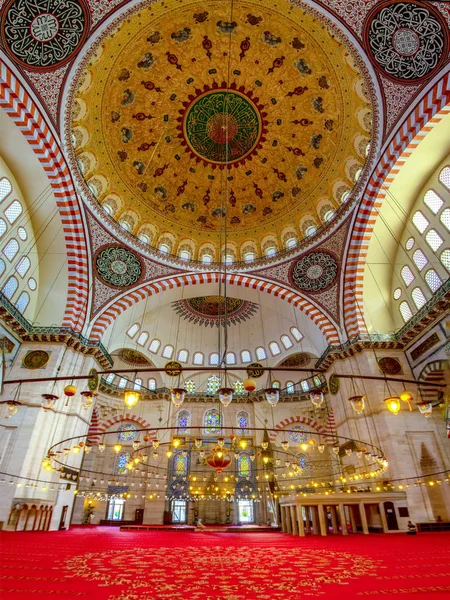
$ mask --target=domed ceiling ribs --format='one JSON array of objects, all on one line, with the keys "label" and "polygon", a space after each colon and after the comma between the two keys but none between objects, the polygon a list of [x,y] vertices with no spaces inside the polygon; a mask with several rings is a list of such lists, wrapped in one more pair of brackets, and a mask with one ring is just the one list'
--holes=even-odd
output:
[{"label": "domed ceiling ribs", "polygon": [[[222,220],[226,217],[230,251],[238,261],[250,245],[258,256],[264,251],[266,238],[277,248],[283,248],[287,231],[295,237],[304,237],[304,217],[320,225],[315,206],[325,199],[336,209],[344,193],[350,191],[365,161],[365,147],[370,142],[371,114],[367,87],[351,51],[318,18],[285,4],[242,2],[234,7],[233,20],[229,22],[229,4],[189,2],[184,6],[153,4],[122,23],[91,56],[81,77],[72,105],[73,154],[76,158],[90,191],[100,202],[113,207],[114,218],[126,222],[135,235],[145,229],[153,246],[165,240],[172,253],[183,244],[191,250],[191,257],[198,259],[202,246],[210,247],[215,259],[219,259],[219,232]],[[226,208],[219,201],[225,178],[229,189]]]}]

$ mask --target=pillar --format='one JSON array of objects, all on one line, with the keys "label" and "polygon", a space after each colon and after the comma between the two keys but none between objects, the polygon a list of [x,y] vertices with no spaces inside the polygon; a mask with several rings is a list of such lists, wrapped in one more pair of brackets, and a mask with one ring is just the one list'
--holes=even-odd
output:
[{"label": "pillar", "polygon": [[362,525],[363,534],[369,534],[367,519],[366,515],[365,506],[363,502],[362,501],[359,505],[360,516]]},{"label": "pillar", "polygon": [[310,508],[311,507],[307,506],[305,508],[305,525],[306,533],[311,533],[311,525],[310,512]]},{"label": "pillar", "polygon": [[357,533],[357,529],[355,517],[354,512],[353,513],[355,506],[353,505],[349,505],[348,507],[350,519],[351,527],[353,533]]},{"label": "pillar", "polygon": [[286,533],[291,534],[292,532],[292,527],[290,510],[290,506],[285,506],[286,514],[285,513],[286,525]]},{"label": "pillar", "polygon": [[330,506],[331,519],[333,534],[337,534],[339,532],[338,525],[336,506],[332,505],[333,506]]},{"label": "pillar", "polygon": [[388,527],[385,510],[383,501],[382,503],[381,501],[378,506],[379,506],[379,510],[381,522],[382,523],[383,533],[388,533]]},{"label": "pillar", "polygon": [[304,537],[305,535],[305,527],[303,519],[303,516],[302,505],[297,505],[296,508],[297,512],[298,528],[299,529],[298,534],[299,536]]},{"label": "pillar", "polygon": [[324,506],[320,503],[317,507],[318,511],[320,528],[320,533],[323,537],[327,535],[327,530],[328,526],[327,519],[325,513]]},{"label": "pillar", "polygon": [[290,505],[290,514],[291,518],[292,530],[293,535],[298,535],[298,527],[296,513],[296,506],[292,505],[291,507]]},{"label": "pillar", "polygon": [[339,504],[338,507],[341,524],[341,527],[342,535],[348,535],[347,522],[347,520],[345,512],[345,507],[343,504]]},{"label": "pillar", "polygon": [[286,528],[286,524],[285,507],[284,505],[280,505],[281,519],[281,524],[282,532],[286,533],[287,529]]},{"label": "pillar", "polygon": [[318,535],[319,533],[320,535],[320,528],[319,523],[318,508],[316,504],[315,506],[311,506],[312,515],[313,533]]}]

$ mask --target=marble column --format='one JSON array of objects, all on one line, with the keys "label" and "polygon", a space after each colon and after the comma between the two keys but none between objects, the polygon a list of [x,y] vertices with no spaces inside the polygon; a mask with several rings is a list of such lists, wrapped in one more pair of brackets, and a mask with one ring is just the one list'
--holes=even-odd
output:
[{"label": "marble column", "polygon": [[345,507],[343,504],[339,504],[338,506],[340,519],[341,523],[341,527],[342,535],[348,535],[347,522],[347,520],[345,512]]},{"label": "marble column", "polygon": [[379,506],[380,517],[382,525],[383,531],[383,533],[388,533],[389,530],[388,527],[385,510],[383,501],[382,503],[381,501],[378,506]]},{"label": "marble column", "polygon": [[305,525],[306,533],[309,534],[311,533],[311,525],[310,512],[310,508],[311,507],[307,506],[305,508]]},{"label": "marble column", "polygon": [[337,534],[339,532],[338,525],[337,515],[336,510],[336,506],[332,505],[333,506],[330,506],[331,519],[333,534]]},{"label": "marble column", "polygon": [[285,512],[286,529],[286,533],[291,534],[292,532],[292,525],[291,520],[290,507],[288,506],[285,507],[286,513]]},{"label": "marble column", "polygon": [[323,537],[327,535],[328,524],[327,519],[325,513],[325,507],[321,504],[320,503],[317,507],[318,511],[320,528],[320,533]]},{"label": "marble column", "polygon": [[286,533],[287,529],[286,528],[286,521],[285,510],[285,506],[281,505],[280,504],[281,520],[281,526],[282,532]]},{"label": "marble column", "polygon": [[357,508],[353,505],[349,505],[348,507],[350,519],[351,527],[353,533],[357,533],[357,529],[355,517],[354,513],[354,509]]},{"label": "marble column", "polygon": [[313,529],[313,533],[319,535],[320,533],[318,510],[317,505],[315,506],[311,506],[312,516]]},{"label": "marble column", "polygon": [[291,507],[290,505],[290,514],[291,518],[292,530],[293,535],[297,536],[298,534],[298,529],[296,513],[296,506],[292,505]]},{"label": "marble column", "polygon": [[367,519],[364,503],[360,502],[362,503],[359,503],[359,507],[361,522],[362,526],[363,534],[369,534]]},{"label": "marble column", "polygon": [[303,516],[302,505],[297,505],[296,509],[297,511],[297,516],[299,533],[298,534],[299,536],[304,537],[305,535],[305,524],[304,526]]}]

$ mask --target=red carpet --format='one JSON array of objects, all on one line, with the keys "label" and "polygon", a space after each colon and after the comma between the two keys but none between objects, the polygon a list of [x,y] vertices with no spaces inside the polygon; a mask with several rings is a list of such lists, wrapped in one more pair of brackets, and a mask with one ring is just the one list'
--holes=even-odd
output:
[{"label": "red carpet", "polygon": [[420,533],[415,537],[404,534],[336,536],[299,538],[279,533],[249,533],[121,532],[114,528],[76,528],[66,532],[31,532],[17,533],[1,532],[1,600],[36,598],[81,598],[101,600],[301,600],[319,596],[328,599],[362,600],[366,597],[401,598],[418,600],[450,598],[450,533]]}]

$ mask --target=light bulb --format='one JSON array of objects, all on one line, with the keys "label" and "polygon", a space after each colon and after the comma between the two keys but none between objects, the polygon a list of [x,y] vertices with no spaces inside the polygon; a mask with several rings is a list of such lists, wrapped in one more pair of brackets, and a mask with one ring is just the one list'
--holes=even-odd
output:
[{"label": "light bulb", "polygon": [[262,449],[265,450],[268,448],[268,441],[262,441],[261,444]]},{"label": "light bulb", "polygon": [[239,443],[239,444],[242,449],[246,449],[246,448],[248,444],[247,445],[247,440],[243,439],[241,439]]},{"label": "light bulb", "polygon": [[118,443],[116,444],[115,444],[113,448],[116,453],[120,452],[121,448],[122,450],[122,445]]},{"label": "light bulb", "polygon": [[386,406],[390,412],[396,415],[397,415],[400,410],[401,406],[400,402],[400,398],[398,397],[392,396],[394,397],[389,397],[384,399]]},{"label": "light bulb", "polygon": [[174,438],[172,443],[175,448],[178,448],[180,446],[181,442],[182,441],[178,438]]},{"label": "light bulb", "polygon": [[140,393],[134,390],[127,390],[124,394],[124,399],[125,405],[129,408],[131,408],[135,406],[138,402],[140,398]]}]

